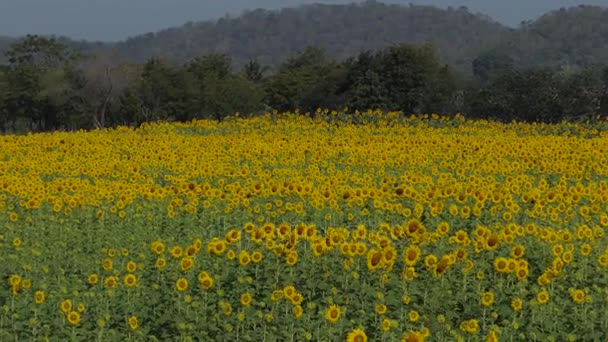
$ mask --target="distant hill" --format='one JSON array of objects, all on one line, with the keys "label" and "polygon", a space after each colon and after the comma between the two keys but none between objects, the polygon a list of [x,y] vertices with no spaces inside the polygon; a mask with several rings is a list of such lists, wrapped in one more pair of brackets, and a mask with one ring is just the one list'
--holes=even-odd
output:
[{"label": "distant hill", "polygon": [[[154,56],[162,56],[179,63],[210,53],[225,53],[231,57],[237,67],[254,58],[264,65],[275,67],[289,57],[312,45],[325,48],[330,56],[341,59],[369,50],[378,50],[396,43],[431,43],[436,46],[442,60],[466,74],[470,74],[472,60],[482,52],[495,51],[510,55],[519,67],[543,66],[556,67],[580,67],[608,62],[608,8],[582,6],[552,11],[532,22],[525,23],[518,29],[508,28],[481,14],[470,13],[466,8],[441,9],[429,6],[408,6],[384,4],[376,1],[369,1],[364,3],[345,5],[310,5],[274,11],[260,9],[246,12],[235,18],[225,17],[215,21],[191,22],[182,26],[136,36],[116,44],[89,43],[66,40],[70,45],[92,52],[114,47],[130,60],[140,62]],[[13,39],[0,36],[0,53]]]},{"label": "distant hill", "polygon": [[580,6],[567,9],[561,9],[549,12],[533,22],[528,22],[518,29],[503,37],[503,42],[496,48],[510,54],[520,65],[534,67],[584,67],[608,63],[608,8],[593,6]]},{"label": "distant hill", "polygon": [[0,63],[3,63],[5,60],[4,52],[10,45],[14,43],[15,39],[14,38],[0,35]]},{"label": "distant hill", "polygon": [[362,4],[340,5],[310,5],[277,11],[259,10],[249,11],[236,18],[222,18],[214,22],[189,23],[183,26],[131,38],[118,44],[118,48],[126,55],[140,62],[153,55],[163,55],[174,61],[183,62],[202,54],[217,52],[229,54],[237,64],[241,64],[255,58],[265,65],[275,66],[294,54],[311,45],[323,47],[335,58],[349,57],[366,50],[377,50],[399,42],[421,43],[430,42],[437,46],[444,60],[460,68],[468,68],[471,60],[480,50],[487,48],[511,30],[483,16],[472,14],[463,8],[445,10],[429,6],[409,6],[391,5],[370,1]]}]

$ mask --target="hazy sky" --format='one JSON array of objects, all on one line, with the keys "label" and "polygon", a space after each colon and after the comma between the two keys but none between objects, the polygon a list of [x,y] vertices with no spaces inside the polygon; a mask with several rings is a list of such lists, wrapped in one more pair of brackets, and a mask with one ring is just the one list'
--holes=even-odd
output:
[{"label": "hazy sky", "polygon": [[[321,0],[0,0],[0,35],[18,36],[28,33],[35,33],[65,35],[75,39],[104,40],[121,40],[127,37],[168,27],[181,25],[189,21],[197,21],[217,18],[227,13],[238,15],[243,9],[264,8],[278,8],[310,3],[350,3],[350,0],[325,1]],[[522,20],[534,19],[548,10],[584,4],[608,6],[608,0],[462,0],[391,0],[386,2],[406,4],[410,3],[442,6],[467,6],[471,11],[484,13],[505,24],[516,27]]]}]

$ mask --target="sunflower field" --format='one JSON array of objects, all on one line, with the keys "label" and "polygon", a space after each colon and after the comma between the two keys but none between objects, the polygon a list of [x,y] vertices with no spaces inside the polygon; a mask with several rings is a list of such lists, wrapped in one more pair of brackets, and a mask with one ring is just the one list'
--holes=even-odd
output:
[{"label": "sunflower field", "polygon": [[104,130],[1,136],[0,148],[0,341],[448,341],[606,341],[608,334],[608,122],[600,120],[593,124],[553,124],[501,123],[435,115],[406,116],[376,111],[350,113],[321,110],[311,116],[276,112],[257,117],[181,123],[147,123],[137,128],[121,127]]}]

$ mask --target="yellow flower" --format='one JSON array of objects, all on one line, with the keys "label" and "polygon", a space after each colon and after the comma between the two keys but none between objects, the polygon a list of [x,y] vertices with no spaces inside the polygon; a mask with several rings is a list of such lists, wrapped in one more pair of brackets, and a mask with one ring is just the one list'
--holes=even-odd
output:
[{"label": "yellow flower", "polygon": [[378,314],[383,315],[387,312],[387,306],[384,304],[377,304],[375,308],[375,310]]},{"label": "yellow flower", "polygon": [[115,288],[117,284],[118,279],[114,276],[109,276],[104,279],[104,287],[107,288]]},{"label": "yellow flower", "polygon": [[283,298],[284,292],[283,290],[274,290],[271,295],[271,299],[273,302],[277,302],[278,301],[282,298]]},{"label": "yellow flower", "polygon": [[83,303],[79,303],[77,307],[77,311],[80,313],[83,313],[86,309],[85,305]]},{"label": "yellow flower", "polygon": [[239,262],[240,266],[246,266],[250,263],[251,259],[251,258],[248,252],[243,250],[239,254]]},{"label": "yellow flower", "polygon": [[152,252],[158,255],[160,255],[164,253],[166,249],[165,245],[160,241],[156,240],[158,241],[154,241],[151,245]]},{"label": "yellow flower", "polygon": [[538,303],[541,304],[546,304],[549,300],[550,296],[548,292],[545,290],[543,290],[539,292],[536,297]]},{"label": "yellow flower", "polygon": [[164,258],[160,257],[156,260],[155,265],[155,267],[159,270],[161,270],[165,268],[166,266],[166,260]]},{"label": "yellow flower", "polygon": [[295,305],[292,309],[292,311],[294,315],[296,318],[300,318],[301,317],[303,313],[303,309],[301,305]]},{"label": "yellow flower", "polygon": [[489,291],[487,292],[482,293],[481,298],[481,304],[484,306],[491,306],[494,302],[494,293]]},{"label": "yellow flower", "polygon": [[327,309],[326,314],[326,318],[330,323],[335,324],[339,319],[341,314],[341,310],[339,306],[332,304]]},{"label": "yellow flower", "polygon": [[252,300],[252,296],[248,293],[243,293],[241,296],[241,304],[244,306],[248,306],[251,304]]},{"label": "yellow flower", "polygon": [[87,277],[87,281],[90,285],[94,285],[97,284],[99,280],[98,275],[94,273],[95,274],[91,274]]},{"label": "yellow flower", "polygon": [[251,255],[251,261],[256,264],[260,262],[263,258],[263,254],[259,251],[254,251]]},{"label": "yellow flower", "polygon": [[60,309],[63,313],[67,314],[72,308],[72,302],[70,299],[66,299],[60,303]]},{"label": "yellow flower", "polygon": [[391,322],[390,320],[385,318],[385,320],[384,318],[381,324],[381,327],[384,332],[388,332],[391,328]]},{"label": "yellow flower", "polygon": [[21,282],[21,278],[20,276],[16,274],[12,274],[9,278],[9,284],[14,287],[19,285]]},{"label": "yellow flower", "polygon": [[176,259],[181,257],[183,253],[183,251],[181,247],[177,246],[174,246],[170,251],[171,256]]},{"label": "yellow flower", "polygon": [[12,242],[12,243],[14,247],[18,247],[21,246],[22,242],[23,241],[19,238],[14,238]]},{"label": "yellow flower", "polygon": [[129,261],[126,266],[126,268],[127,272],[131,273],[135,272],[137,268],[137,264],[133,261]]},{"label": "yellow flower", "polygon": [[80,322],[81,318],[79,313],[75,311],[72,311],[67,314],[67,318],[68,322],[72,325],[78,325]]},{"label": "yellow flower", "polygon": [[208,290],[213,286],[213,278],[206,272],[201,272],[200,274],[199,272],[198,278],[200,285],[203,289]]},{"label": "yellow flower", "polygon": [[125,286],[130,287],[134,287],[137,283],[137,277],[133,274],[128,274],[124,277],[123,281]]},{"label": "yellow flower", "polygon": [[401,342],[423,342],[425,341],[425,337],[421,332],[415,331],[409,331],[401,340]]},{"label": "yellow flower", "polygon": [[417,322],[419,318],[420,317],[418,312],[415,310],[410,310],[408,314],[408,318],[410,322]]},{"label": "yellow flower", "polygon": [[177,291],[180,292],[184,292],[188,287],[188,282],[186,278],[180,278],[176,281],[176,285],[175,286]]},{"label": "yellow flower", "polygon": [[113,263],[112,259],[108,258],[107,258],[103,260],[102,264],[102,268],[106,271],[108,271],[112,269],[113,267]]},{"label": "yellow flower", "polygon": [[185,257],[180,260],[180,267],[182,271],[187,271],[191,269],[193,267],[194,263],[194,259],[191,257]]},{"label": "yellow flower", "polygon": [[297,263],[298,259],[298,255],[296,251],[291,251],[287,256],[286,261],[287,265],[292,266],[293,266]]},{"label": "yellow flower", "polygon": [[138,326],[139,326],[138,319],[137,317],[133,315],[134,316],[129,317],[128,322],[128,326],[129,324],[130,329],[134,331],[137,330]]},{"label": "yellow flower", "polygon": [[34,298],[35,304],[42,304],[45,300],[45,293],[42,291],[36,291],[34,295]]},{"label": "yellow flower", "polygon": [[512,307],[514,311],[518,311],[522,310],[523,306],[523,301],[519,298],[514,298],[511,302],[511,307]]},{"label": "yellow flower", "polygon": [[367,342],[368,338],[366,334],[363,329],[358,328],[348,333],[347,338],[347,342]]}]

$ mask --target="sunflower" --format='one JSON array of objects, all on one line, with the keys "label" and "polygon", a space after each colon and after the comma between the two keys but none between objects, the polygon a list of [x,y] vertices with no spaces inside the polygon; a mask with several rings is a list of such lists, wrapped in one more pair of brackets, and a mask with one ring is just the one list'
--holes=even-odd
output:
[{"label": "sunflower", "polygon": [[34,295],[34,298],[35,304],[42,304],[45,300],[45,295],[44,291],[36,291]]},{"label": "sunflower", "polygon": [[246,307],[251,305],[252,299],[252,298],[251,294],[247,293],[243,293],[241,296],[241,304]]},{"label": "sunflower", "polygon": [[511,251],[511,256],[516,259],[523,257],[525,253],[525,247],[522,245],[517,245],[513,247]]},{"label": "sunflower", "polygon": [[137,269],[137,264],[133,261],[129,261],[126,266],[126,268],[127,272],[132,273]]},{"label": "sunflower", "polygon": [[490,291],[482,293],[481,298],[481,304],[484,306],[491,306],[494,302],[494,293]]},{"label": "sunflower", "polygon": [[401,340],[401,342],[424,342],[425,340],[425,338],[423,334],[417,331],[409,331]]},{"label": "sunflower", "polygon": [[21,278],[20,276],[16,274],[12,274],[9,278],[9,284],[13,287],[17,287],[19,286],[21,282]]},{"label": "sunflower", "polygon": [[176,246],[172,248],[171,247],[170,253],[172,257],[176,259],[181,257],[183,253],[182,247]]},{"label": "sunflower", "polygon": [[294,295],[289,298],[288,298],[294,306],[295,305],[300,305],[303,301],[303,295],[299,293],[295,293]]},{"label": "sunflower", "polygon": [[107,288],[116,288],[117,282],[118,281],[116,277],[117,276],[109,276],[104,279],[104,287]]},{"label": "sunflower", "polygon": [[413,268],[420,258],[421,252],[420,248],[417,246],[413,245],[406,248],[403,258],[405,265]]},{"label": "sunflower", "polygon": [[408,317],[409,321],[414,323],[418,321],[420,316],[418,312],[415,310],[411,310],[410,312],[409,310]]},{"label": "sunflower", "polygon": [[158,240],[153,242],[152,241],[151,248],[152,252],[158,255],[160,255],[164,253],[166,249],[165,245],[160,241]]},{"label": "sunflower", "polygon": [[60,303],[60,310],[64,313],[66,314],[72,310],[72,302],[70,299],[66,299]]},{"label": "sunflower", "polygon": [[301,305],[296,305],[292,308],[292,312],[295,317],[299,319],[302,315],[303,313],[303,309]]},{"label": "sunflower", "polygon": [[508,259],[503,257],[499,257],[495,259],[494,263],[494,267],[496,271],[500,273],[504,273],[508,272]]},{"label": "sunflower", "polygon": [[528,278],[529,272],[529,271],[527,267],[518,267],[516,271],[515,270],[515,274],[518,279],[518,280],[523,281]]},{"label": "sunflower", "polygon": [[584,243],[586,244],[582,244],[580,248],[581,253],[583,256],[587,256],[591,254],[592,249],[591,245]]},{"label": "sunflower", "polygon": [[213,278],[206,272],[201,272],[200,274],[199,272],[198,278],[200,285],[203,289],[208,290],[213,286]]},{"label": "sunflower", "polygon": [[287,265],[292,266],[293,266],[297,263],[298,259],[298,255],[296,251],[291,251],[287,256],[286,261]]},{"label": "sunflower", "polygon": [[220,308],[225,316],[230,316],[232,313],[233,309],[230,303],[222,301],[221,301],[219,305],[220,305]]},{"label": "sunflower", "polygon": [[159,257],[155,262],[155,269],[156,267],[159,271],[160,270],[164,269],[166,265],[166,261],[163,257]]},{"label": "sunflower", "polygon": [[80,315],[81,314],[75,311],[72,311],[67,314],[67,319],[70,324],[75,326],[79,324],[81,319]]},{"label": "sunflower", "polygon": [[377,304],[375,308],[375,310],[378,314],[383,315],[387,312],[387,306],[384,304]]},{"label": "sunflower", "polygon": [[183,278],[179,278],[176,282],[175,287],[178,292],[184,292],[188,287],[188,281],[187,279],[182,277]]},{"label": "sunflower", "polygon": [[391,328],[391,320],[384,318],[381,324],[381,328],[384,332],[388,332]]},{"label": "sunflower", "polygon": [[497,331],[490,331],[486,337],[486,342],[497,342],[499,341],[498,336],[496,332]]},{"label": "sunflower", "polygon": [[368,269],[372,271],[377,269],[381,266],[383,258],[383,253],[380,251],[376,249],[372,249],[368,251],[367,256],[367,265]]},{"label": "sunflower", "polygon": [[415,279],[417,275],[416,271],[414,267],[408,267],[403,271],[402,278],[408,281],[411,281]]},{"label": "sunflower", "polygon": [[106,271],[108,271],[112,269],[113,267],[113,263],[112,259],[108,258],[107,258],[103,260],[102,264],[102,268]]},{"label": "sunflower", "polygon": [[599,265],[604,267],[608,267],[608,254],[603,254],[598,257],[598,263]]},{"label": "sunflower", "polygon": [[333,324],[335,324],[339,319],[341,315],[341,311],[340,307],[334,304],[332,304],[327,308],[325,318],[326,316],[327,321]]},{"label": "sunflower", "polygon": [[570,289],[569,293],[571,297],[575,303],[579,304],[585,301],[585,299],[586,295],[584,291],[579,289]]},{"label": "sunflower", "polygon": [[131,330],[136,331],[139,325],[137,316],[132,315],[134,316],[129,317],[128,320],[128,324]]},{"label": "sunflower", "polygon": [[193,267],[194,263],[194,259],[190,256],[186,257],[185,257],[180,260],[180,269],[185,272],[186,271],[190,270]]},{"label": "sunflower", "polygon": [[368,338],[366,334],[363,329],[359,328],[358,328],[348,333],[347,338],[347,342],[367,342]]},{"label": "sunflower", "polygon": [[137,283],[137,277],[133,274],[128,274],[124,277],[123,281],[124,285],[128,287],[134,287]]},{"label": "sunflower", "polygon": [[276,302],[283,298],[284,292],[283,290],[274,290],[271,295],[271,301]]},{"label": "sunflower", "polygon": [[248,252],[243,250],[239,254],[239,265],[242,266],[246,266],[250,263],[251,259],[251,258]]},{"label": "sunflower", "polygon": [[[255,264],[260,263],[263,258],[263,254],[259,251],[254,251],[251,255],[251,261]],[[273,240],[268,240],[271,241]]]},{"label": "sunflower", "polygon": [[87,282],[91,285],[94,285],[98,283],[99,279],[97,274],[93,273],[94,274],[90,274],[87,278]]},{"label": "sunflower", "polygon": [[549,301],[550,297],[549,293],[545,290],[543,290],[539,292],[536,297],[538,303],[541,304],[545,304]]}]

